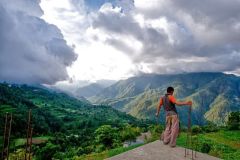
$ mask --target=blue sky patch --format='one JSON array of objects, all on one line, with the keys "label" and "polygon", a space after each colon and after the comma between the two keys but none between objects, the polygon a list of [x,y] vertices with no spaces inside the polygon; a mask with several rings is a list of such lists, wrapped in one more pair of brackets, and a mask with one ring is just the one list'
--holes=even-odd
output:
[{"label": "blue sky patch", "polygon": [[86,0],[84,1],[86,5],[90,8],[94,9],[98,9],[105,3],[112,3],[113,4],[117,1],[115,0]]}]

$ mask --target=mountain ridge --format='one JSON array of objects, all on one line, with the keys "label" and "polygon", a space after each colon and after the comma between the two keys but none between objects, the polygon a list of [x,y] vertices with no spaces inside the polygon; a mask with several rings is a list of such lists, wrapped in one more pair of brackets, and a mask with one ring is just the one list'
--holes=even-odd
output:
[{"label": "mountain ridge", "polygon": [[[107,88],[98,94],[88,99],[91,102],[99,104],[108,104],[119,110],[130,114],[138,118],[147,118],[154,119],[154,115],[160,96],[164,95],[168,86],[173,86],[175,89],[175,95],[177,99],[182,100],[184,99],[193,101],[193,113],[192,117],[194,124],[202,125],[207,121],[211,121],[217,124],[225,124],[228,116],[229,112],[240,110],[240,77],[230,74],[226,74],[219,72],[203,72],[197,73],[188,73],[172,75],[167,75],[147,74],[135,77],[132,77],[126,80],[121,80]],[[182,108],[178,107],[180,119],[186,124],[186,119],[182,118],[188,115],[186,113],[186,108]]]}]

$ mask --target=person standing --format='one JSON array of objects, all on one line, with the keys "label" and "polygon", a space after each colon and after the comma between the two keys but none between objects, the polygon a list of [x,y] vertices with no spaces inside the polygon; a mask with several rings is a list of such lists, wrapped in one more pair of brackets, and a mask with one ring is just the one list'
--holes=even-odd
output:
[{"label": "person standing", "polygon": [[175,147],[176,145],[176,140],[179,133],[179,119],[176,107],[176,105],[178,106],[182,106],[186,105],[190,106],[192,105],[192,101],[181,102],[177,101],[173,95],[174,91],[174,88],[172,87],[168,87],[167,89],[167,93],[162,98],[161,96],[159,104],[157,107],[156,117],[158,117],[160,112],[161,106],[163,106],[165,111],[166,119],[166,127],[161,138],[164,144],[168,144],[172,147]]}]

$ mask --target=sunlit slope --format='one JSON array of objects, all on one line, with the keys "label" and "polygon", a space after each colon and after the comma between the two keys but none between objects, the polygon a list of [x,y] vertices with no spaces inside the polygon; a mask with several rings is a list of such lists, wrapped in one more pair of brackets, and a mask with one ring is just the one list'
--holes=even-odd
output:
[{"label": "sunlit slope", "polygon": [[[220,73],[188,73],[190,74],[166,75],[151,75],[153,74],[144,75],[123,80],[105,89],[104,91],[89,99],[90,100],[95,103],[106,104],[112,105],[113,107],[131,114],[132,115],[139,118],[154,118],[154,115],[158,101],[160,96],[164,95],[165,91],[168,86],[173,86],[175,89],[175,95],[179,100],[184,99],[193,101],[193,122],[196,124],[202,124],[208,120],[220,124],[225,123],[229,112],[240,110],[240,78],[236,76]],[[180,119],[184,122],[186,122],[187,108],[181,107],[179,109]]]}]

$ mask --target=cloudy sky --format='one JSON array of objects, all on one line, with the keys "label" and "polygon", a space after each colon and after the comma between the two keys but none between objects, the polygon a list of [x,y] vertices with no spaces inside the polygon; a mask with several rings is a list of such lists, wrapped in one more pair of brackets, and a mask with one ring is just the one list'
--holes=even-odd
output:
[{"label": "cloudy sky", "polygon": [[152,73],[169,74],[190,72],[217,71],[240,74],[240,0],[128,0],[7,0],[0,0],[0,80],[14,82],[52,84],[61,81],[72,82],[82,80],[88,80],[93,81],[101,79],[109,79],[116,80],[143,73]]}]

